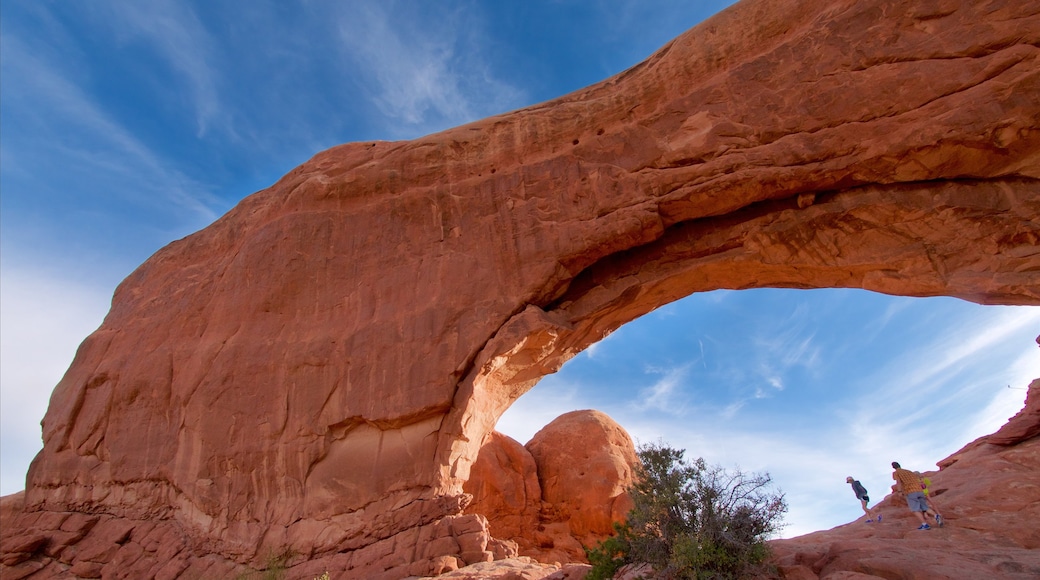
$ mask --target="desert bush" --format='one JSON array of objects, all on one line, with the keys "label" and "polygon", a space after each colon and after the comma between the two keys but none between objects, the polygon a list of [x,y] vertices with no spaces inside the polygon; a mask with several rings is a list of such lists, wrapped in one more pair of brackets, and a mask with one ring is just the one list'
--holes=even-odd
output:
[{"label": "desert bush", "polygon": [[684,459],[685,452],[660,444],[640,445],[638,452],[640,462],[635,483],[627,489],[634,505],[624,523],[616,525],[617,535],[586,551],[593,568],[588,577],[593,580],[609,578],[622,566],[629,563],[650,563],[663,577],[700,580],[741,578],[768,558],[767,538],[781,528],[783,515],[787,509],[783,493],[772,489],[770,475],[726,470],[718,466],[709,465],[700,458],[690,462]]}]

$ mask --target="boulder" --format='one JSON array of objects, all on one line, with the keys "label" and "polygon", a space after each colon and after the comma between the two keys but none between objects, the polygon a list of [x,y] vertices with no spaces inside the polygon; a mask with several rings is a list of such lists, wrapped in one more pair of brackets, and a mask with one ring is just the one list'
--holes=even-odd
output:
[{"label": "boulder", "polygon": [[[608,416],[598,411],[587,410],[570,412],[559,417],[538,432],[526,445],[537,465],[543,503],[543,525],[551,529],[555,523],[577,542],[578,550],[571,549],[559,561],[582,562],[585,558],[583,547],[592,547],[614,533],[613,524],[624,520],[633,504],[625,490],[633,482],[634,468],[638,461],[632,440],[626,431]],[[574,542],[563,543],[556,541],[565,550],[574,546]]]},{"label": "boulder", "polygon": [[535,460],[525,447],[513,439],[496,431],[490,434],[488,440],[482,447],[471,469],[470,477],[462,489],[473,496],[473,500],[466,509],[467,513],[479,513],[488,518],[490,532],[496,537],[516,541],[520,555],[531,556],[535,546],[534,535],[538,528],[542,497]]},{"label": "boulder", "polygon": [[516,542],[519,554],[544,562],[587,562],[583,548],[592,546],[614,534],[613,523],[622,521],[632,506],[625,489],[633,480],[633,466],[638,461],[632,440],[625,430],[608,416],[597,410],[572,411],[559,417],[541,429],[525,447],[509,437],[493,432],[479,454],[464,489],[474,497],[466,512],[485,515],[494,536]]}]

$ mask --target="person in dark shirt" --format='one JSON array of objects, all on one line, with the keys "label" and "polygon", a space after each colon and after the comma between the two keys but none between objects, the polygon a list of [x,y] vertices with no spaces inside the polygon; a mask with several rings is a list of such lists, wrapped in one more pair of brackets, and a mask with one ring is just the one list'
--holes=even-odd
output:
[{"label": "person in dark shirt", "polygon": [[[864,486],[859,481],[854,479],[852,476],[848,476],[846,480],[847,483],[851,484],[853,490],[856,497],[860,500],[862,509],[868,518],[865,523],[872,523],[875,519],[873,515],[874,510],[868,509],[869,499],[868,493]],[[876,520],[881,522],[881,514],[878,513]]]}]

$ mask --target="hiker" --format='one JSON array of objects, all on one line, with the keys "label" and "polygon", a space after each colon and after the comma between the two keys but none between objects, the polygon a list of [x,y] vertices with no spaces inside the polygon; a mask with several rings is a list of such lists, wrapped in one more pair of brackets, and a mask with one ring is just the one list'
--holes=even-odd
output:
[{"label": "hiker", "polygon": [[942,528],[943,522],[942,517],[931,509],[924,494],[924,485],[920,478],[913,472],[902,468],[898,462],[891,462],[894,470],[892,477],[896,482],[896,491],[904,494],[910,511],[917,517],[921,524],[917,529],[922,530],[929,530],[931,527],[925,517],[926,513],[934,517],[937,525]]},{"label": "hiker", "polygon": [[[851,475],[846,478],[846,483],[850,483],[856,498],[860,500],[861,506],[868,518],[864,523],[871,523],[875,520],[872,514],[874,510],[868,509],[869,499],[868,493],[864,486],[859,481],[854,479]],[[876,519],[879,523],[881,520],[881,514],[879,513]]]}]

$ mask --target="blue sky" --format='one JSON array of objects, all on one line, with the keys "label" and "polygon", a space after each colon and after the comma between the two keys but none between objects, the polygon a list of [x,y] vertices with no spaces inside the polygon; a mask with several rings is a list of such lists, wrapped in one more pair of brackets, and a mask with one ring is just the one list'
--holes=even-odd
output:
[{"label": "blue sky", "polygon": [[[83,338],[101,323],[116,284],[160,247],[206,226],[238,202],[325,148],[349,141],[408,139],[560,96],[629,68],[685,30],[731,2],[651,0],[514,0],[437,3],[414,1],[227,1],[67,2],[3,0],[0,17],[0,494],[23,489],[25,468],[40,446],[40,423],[50,394]],[[1040,359],[1033,339],[1040,330],[1040,308],[983,307],[951,299],[914,300],[848,290],[818,291],[762,290],[699,294],[642,317],[581,354],[524,396],[504,417],[499,428],[524,443],[542,425],[570,409],[597,408],[613,416],[640,441],[662,440],[717,463],[771,473],[791,500],[788,536],[851,521],[860,511],[843,478],[856,474],[878,498],[887,487],[890,460],[923,470],[977,436],[993,431],[1022,406],[1027,381],[1040,375]]]}]

